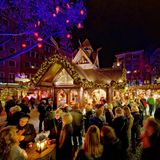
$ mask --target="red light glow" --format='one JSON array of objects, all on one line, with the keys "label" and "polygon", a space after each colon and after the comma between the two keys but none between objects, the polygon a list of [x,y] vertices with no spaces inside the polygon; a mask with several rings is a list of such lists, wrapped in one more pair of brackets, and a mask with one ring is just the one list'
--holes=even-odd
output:
[{"label": "red light glow", "polygon": [[79,29],[83,28],[82,24],[80,23],[78,23],[77,28]]},{"label": "red light glow", "polygon": [[22,48],[26,48],[26,44],[24,43],[22,43]]},{"label": "red light glow", "polygon": [[80,10],[80,14],[83,15],[84,15],[84,10]]},{"label": "red light glow", "polygon": [[70,22],[67,18],[66,23],[68,24]]},{"label": "red light glow", "polygon": [[42,44],[40,44],[42,43],[38,44],[38,48],[42,48]]},{"label": "red light glow", "polygon": [[57,14],[53,13],[53,17],[56,17],[56,15]]},{"label": "red light glow", "polygon": [[39,35],[37,31],[36,33],[35,31],[34,36],[38,37]]},{"label": "red light glow", "polygon": [[44,40],[40,37],[36,40],[40,41]]},{"label": "red light glow", "polygon": [[58,14],[60,10],[60,9],[57,5],[56,10],[57,15]]},{"label": "red light glow", "polygon": [[71,38],[71,35],[69,34],[68,33],[66,37],[69,39]]}]

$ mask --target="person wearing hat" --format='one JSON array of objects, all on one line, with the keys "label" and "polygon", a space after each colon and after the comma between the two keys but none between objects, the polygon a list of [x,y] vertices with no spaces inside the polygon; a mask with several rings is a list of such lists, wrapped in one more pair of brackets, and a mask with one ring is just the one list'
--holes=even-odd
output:
[{"label": "person wearing hat", "polygon": [[19,122],[17,126],[17,132],[20,143],[20,147],[25,149],[29,144],[34,142],[34,138],[36,137],[36,131],[32,123],[31,125],[29,122],[30,116],[24,113],[22,113],[19,119]]}]

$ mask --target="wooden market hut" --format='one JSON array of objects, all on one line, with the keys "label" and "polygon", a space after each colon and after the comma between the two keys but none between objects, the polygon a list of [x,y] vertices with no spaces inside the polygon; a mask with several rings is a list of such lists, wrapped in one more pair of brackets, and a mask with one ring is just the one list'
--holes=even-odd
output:
[{"label": "wooden market hut", "polygon": [[99,66],[98,54],[90,49],[88,50],[84,46],[79,48],[79,50],[73,59],[69,60],[65,57],[59,54],[55,54],[43,63],[38,71],[32,79],[35,86],[51,88],[53,96],[56,101],[57,105],[58,106],[62,104],[66,103],[70,104],[79,102],[80,103],[98,103],[99,99],[103,97],[108,101],[112,101],[113,92],[113,88],[121,88],[125,86],[126,78],[125,74],[125,70],[109,69],[100,69]]}]

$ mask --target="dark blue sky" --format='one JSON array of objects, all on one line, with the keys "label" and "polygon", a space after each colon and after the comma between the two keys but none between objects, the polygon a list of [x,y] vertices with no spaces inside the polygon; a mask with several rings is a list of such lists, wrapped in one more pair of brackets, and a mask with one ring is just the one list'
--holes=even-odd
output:
[{"label": "dark blue sky", "polygon": [[95,49],[99,47],[103,47],[100,53],[100,63],[101,67],[108,67],[112,65],[114,59],[114,55],[120,53],[124,51],[129,51],[141,49],[145,49],[156,44],[160,42],[160,1],[156,0],[86,0],[87,7],[88,11],[88,17],[85,22],[85,27],[83,30],[76,32],[75,39],[80,39],[82,42],[86,38],[88,38]]}]

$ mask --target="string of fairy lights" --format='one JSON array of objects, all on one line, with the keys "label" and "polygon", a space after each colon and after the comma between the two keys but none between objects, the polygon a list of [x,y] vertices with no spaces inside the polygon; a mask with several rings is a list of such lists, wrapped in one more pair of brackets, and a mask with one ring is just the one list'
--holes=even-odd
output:
[{"label": "string of fairy lights", "polygon": [[32,79],[33,84],[37,85],[40,81],[42,77],[51,65],[52,64],[56,63],[61,64],[63,68],[65,68],[68,73],[73,79],[75,84],[79,85],[85,89],[94,89],[107,88],[112,87],[117,89],[120,88],[124,88],[126,84],[126,71],[127,70],[123,69],[122,78],[122,82],[111,81],[110,84],[98,83],[92,81],[88,81],[88,80],[84,78],[82,79],[78,73],[76,71],[73,65],[64,57],[58,54],[56,54],[50,57],[43,63],[42,63],[41,67]]}]

